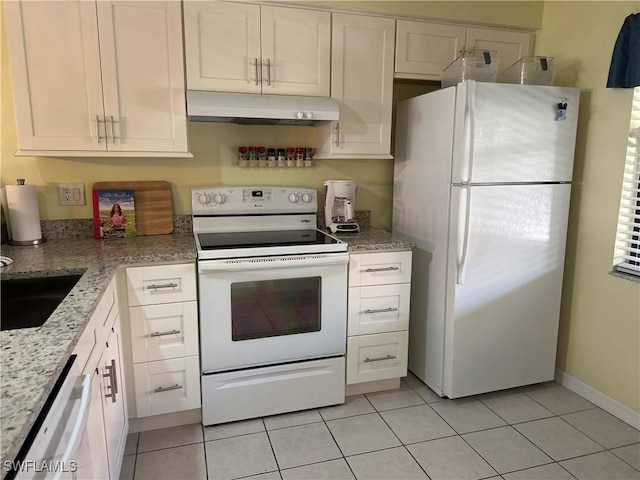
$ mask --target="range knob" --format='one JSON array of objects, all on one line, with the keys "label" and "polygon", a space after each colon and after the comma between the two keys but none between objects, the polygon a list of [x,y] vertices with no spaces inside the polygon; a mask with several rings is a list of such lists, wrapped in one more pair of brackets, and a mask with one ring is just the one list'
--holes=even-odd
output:
[{"label": "range knob", "polygon": [[297,203],[299,198],[297,193],[290,193],[288,197],[290,203]]},{"label": "range knob", "polygon": [[213,199],[214,203],[218,204],[222,204],[225,203],[226,199],[225,195],[223,194],[218,193],[213,196]]},{"label": "range knob", "polygon": [[302,201],[305,203],[309,203],[312,201],[313,197],[308,193],[304,193],[302,196]]},{"label": "range knob", "polygon": [[207,205],[210,203],[211,199],[210,195],[209,195],[205,193],[200,193],[197,198],[199,203],[203,205]]}]

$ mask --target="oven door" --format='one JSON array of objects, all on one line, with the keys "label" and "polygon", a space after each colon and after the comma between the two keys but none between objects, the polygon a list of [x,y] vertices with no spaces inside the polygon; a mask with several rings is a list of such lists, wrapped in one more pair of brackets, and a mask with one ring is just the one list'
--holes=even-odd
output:
[{"label": "oven door", "polygon": [[344,355],[346,346],[347,286],[348,253],[338,253],[218,260],[199,260],[198,283],[202,373],[209,373],[316,358]]}]

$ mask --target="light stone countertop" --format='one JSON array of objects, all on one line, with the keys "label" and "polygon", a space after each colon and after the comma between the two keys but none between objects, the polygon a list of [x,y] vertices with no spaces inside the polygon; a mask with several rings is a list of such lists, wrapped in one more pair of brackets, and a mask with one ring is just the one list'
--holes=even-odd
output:
[{"label": "light stone countertop", "polygon": [[13,259],[13,264],[0,269],[0,275],[2,279],[84,274],[70,293],[41,327],[0,331],[0,465],[15,458],[96,307],[99,300],[119,266],[151,263],[194,262],[196,257],[193,234],[140,236],[136,238],[100,240],[84,238],[80,239],[75,238],[51,240],[37,247],[23,247],[2,245],[2,255]]},{"label": "light stone countertop", "polygon": [[382,251],[389,251],[410,250],[416,245],[405,237],[372,227],[363,228],[359,233],[344,233],[333,235],[341,240],[349,244],[349,253],[358,253]]},{"label": "light stone countertop", "polygon": [[[13,259],[13,264],[0,269],[0,277],[4,279],[83,274],[80,280],[43,326],[0,332],[0,462],[14,459],[45,402],[112,277],[119,266],[160,263],[193,262],[197,259],[192,232],[172,235],[142,236],[125,239],[98,240],[91,238],[71,238],[51,240],[37,247],[22,247],[2,245],[2,255]],[[355,234],[341,234],[336,236],[348,243],[350,252],[406,250],[414,247],[411,242],[383,230],[365,227],[362,232]]]}]

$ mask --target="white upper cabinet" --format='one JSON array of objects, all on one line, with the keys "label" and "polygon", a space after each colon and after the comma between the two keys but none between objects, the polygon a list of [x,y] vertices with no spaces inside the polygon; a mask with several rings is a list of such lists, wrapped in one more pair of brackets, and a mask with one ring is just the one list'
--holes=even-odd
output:
[{"label": "white upper cabinet", "polygon": [[498,67],[498,72],[502,72],[523,56],[527,56],[532,54],[533,46],[533,39],[531,33],[483,28],[467,28],[465,47],[468,48],[491,50],[496,52],[494,56],[500,60]]},{"label": "white upper cabinet", "polygon": [[187,156],[187,142],[180,2],[173,1],[152,2],[142,1],[65,1],[20,1],[4,2],[18,135],[19,154],[28,155],[99,156],[122,155]]},{"label": "white upper cabinet", "polygon": [[440,74],[463,49],[465,40],[466,27],[402,20],[398,20],[397,25],[396,55],[395,66],[396,78],[406,77],[413,78],[420,76],[431,76],[439,78]]},{"label": "white upper cabinet", "polygon": [[395,19],[347,14],[333,14],[331,69],[331,96],[338,101],[340,110],[340,120],[325,126],[318,127],[319,145],[315,158],[391,158],[390,149],[393,83],[395,30]]},{"label": "white upper cabinet", "polygon": [[533,48],[533,35],[526,32],[485,28],[474,28],[461,26],[404,20],[398,20],[397,29],[395,78],[439,80],[441,72],[465,49],[483,49],[495,51],[494,57],[500,60],[498,71],[502,71],[523,56],[531,55]]},{"label": "white upper cabinet", "polygon": [[203,90],[248,93],[329,96],[330,78],[331,18],[329,12],[304,9],[217,1],[184,1],[184,11],[187,88],[191,90]]}]

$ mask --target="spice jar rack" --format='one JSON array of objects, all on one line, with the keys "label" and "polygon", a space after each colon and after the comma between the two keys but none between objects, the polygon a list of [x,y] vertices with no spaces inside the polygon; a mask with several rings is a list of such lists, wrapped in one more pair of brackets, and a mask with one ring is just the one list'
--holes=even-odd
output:
[{"label": "spice jar rack", "polygon": [[313,166],[313,159],[314,149],[310,147],[275,147],[253,146],[245,147],[241,145],[238,149],[238,167],[269,167],[273,168],[278,167],[309,167]]}]

